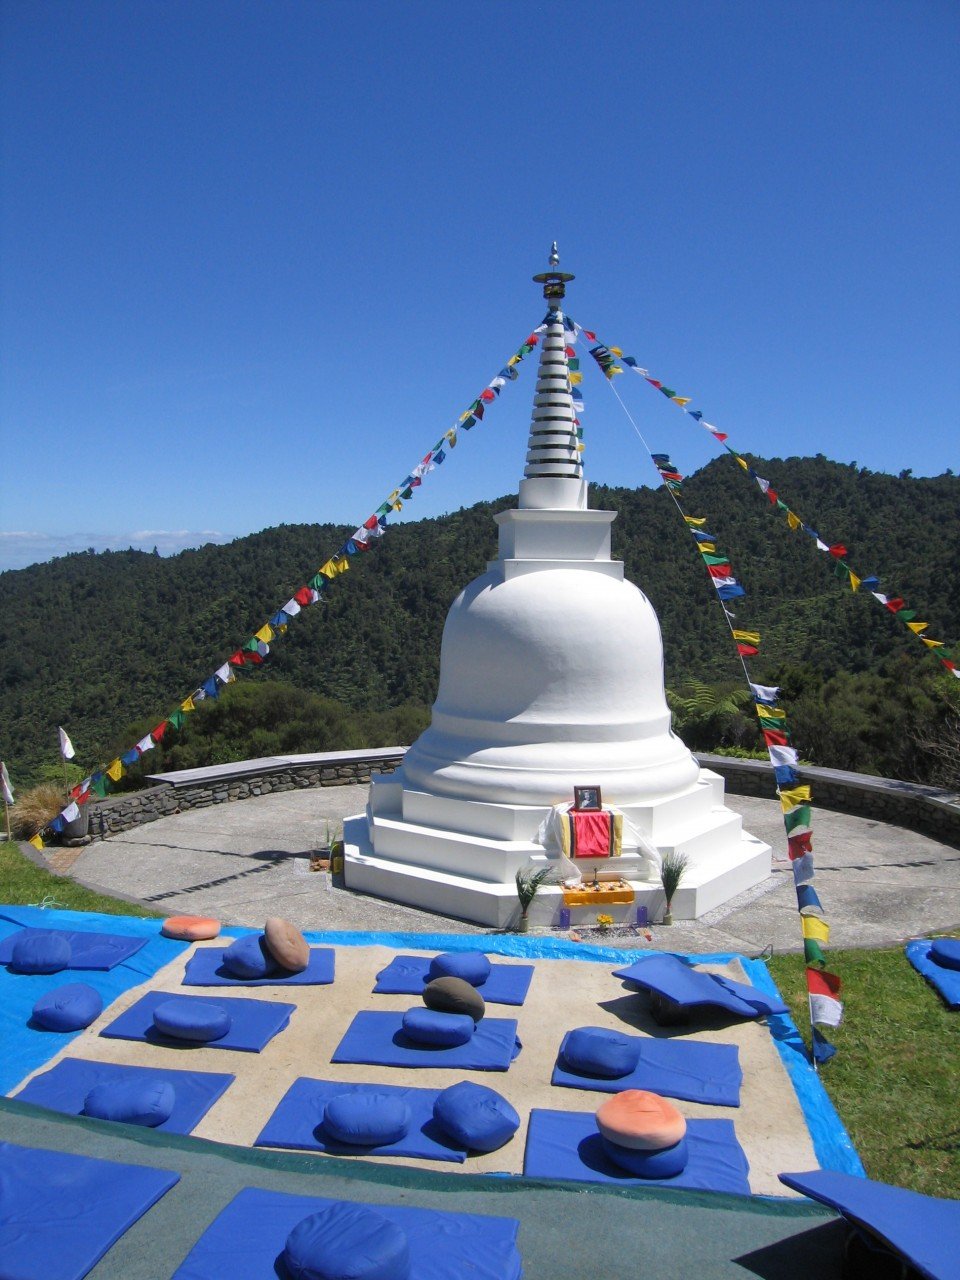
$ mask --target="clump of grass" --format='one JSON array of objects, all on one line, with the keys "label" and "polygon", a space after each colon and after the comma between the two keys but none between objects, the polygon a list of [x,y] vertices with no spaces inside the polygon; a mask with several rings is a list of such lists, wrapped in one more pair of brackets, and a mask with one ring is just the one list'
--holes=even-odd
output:
[{"label": "clump of grass", "polygon": [[666,911],[670,912],[673,898],[685,873],[689,861],[685,854],[678,852],[669,852],[663,855],[661,870],[661,881],[664,891],[666,902]]},{"label": "clump of grass", "polygon": [[62,787],[51,782],[44,782],[24,791],[10,810],[11,831],[18,838],[30,838],[49,824],[62,810],[66,803],[65,793]]}]

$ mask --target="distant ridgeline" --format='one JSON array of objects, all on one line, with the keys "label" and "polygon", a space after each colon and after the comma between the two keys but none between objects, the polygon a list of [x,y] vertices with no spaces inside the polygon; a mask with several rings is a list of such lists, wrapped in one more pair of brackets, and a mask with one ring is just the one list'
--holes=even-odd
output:
[{"label": "distant ridgeline", "polygon": [[[85,771],[101,766],[147,731],[214,669],[351,534],[346,525],[292,525],[166,558],[136,551],[77,554],[0,576],[0,753],[18,787],[35,780],[42,765],[57,764],[57,724],[67,725]],[[441,633],[451,599],[496,553],[493,513],[515,504],[512,496],[437,518],[398,525],[329,592],[328,603],[302,612],[261,670],[243,671],[216,703],[200,706],[173,743],[146,756],[146,771],[282,752],[314,751],[411,741],[421,729],[436,691]],[[763,633],[762,653],[750,666],[756,678],[782,686],[801,756],[815,763],[950,785],[930,745],[956,729],[959,684],[862,590],[854,594],[830,572],[830,560],[771,516],[762,494],[742,482],[733,459],[719,458],[684,482],[689,504],[709,511],[711,528],[733,556],[750,598],[750,619]],[[947,643],[960,642],[960,478],[950,474],[928,479],[873,473],[819,457],[751,461],[827,538],[845,543],[851,564],[878,576],[883,590],[905,598]],[[656,608],[663,632],[668,687],[680,691],[688,680],[714,685],[720,694],[741,687],[742,675],[699,557],[663,490],[591,486],[592,506],[618,510],[613,551]],[[678,727],[694,750],[726,744],[762,748],[749,708],[740,717],[720,697],[698,717],[689,697]]]}]

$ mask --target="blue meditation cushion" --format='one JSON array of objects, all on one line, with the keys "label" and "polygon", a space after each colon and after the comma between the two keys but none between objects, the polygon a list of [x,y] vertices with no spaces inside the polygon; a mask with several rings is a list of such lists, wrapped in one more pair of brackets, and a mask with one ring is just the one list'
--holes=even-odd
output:
[{"label": "blue meditation cushion", "polygon": [[687,1165],[688,1159],[687,1140],[683,1138],[673,1146],[656,1151],[626,1148],[614,1143],[605,1137],[601,1136],[603,1147],[608,1158],[625,1171],[637,1177],[651,1179],[671,1178],[681,1173]]},{"label": "blue meditation cushion", "polygon": [[640,1045],[637,1040],[616,1031],[593,1028],[580,1028],[568,1033],[562,1052],[564,1065],[573,1072],[609,1078],[618,1078],[630,1074],[637,1066],[640,1056]]},{"label": "blue meditation cushion", "polygon": [[444,1090],[438,1095],[433,1108],[434,1119],[457,1144],[473,1151],[492,1152],[506,1143],[520,1127],[520,1116],[508,1101],[493,1089],[466,1080]]},{"label": "blue meditation cushion", "polygon": [[423,1007],[415,1007],[403,1013],[402,1024],[403,1030],[410,1039],[420,1044],[441,1047],[450,1047],[462,1045],[468,1042],[474,1034],[475,1025],[472,1017],[465,1014],[456,1014],[433,1010]]},{"label": "blue meditation cushion", "polygon": [[222,963],[234,977],[246,980],[257,980],[268,976],[277,970],[277,963],[267,948],[263,934],[250,934],[238,938],[224,950]]},{"label": "blue meditation cushion", "polygon": [[73,983],[60,986],[39,997],[33,1008],[32,1017],[35,1022],[49,1030],[67,1032],[85,1028],[97,1018],[102,1011],[103,1005],[102,997],[93,987],[84,983]]},{"label": "blue meditation cushion", "polygon": [[491,965],[487,957],[482,952],[441,953],[432,959],[428,972],[428,981],[438,978],[448,976],[460,978],[476,988],[484,983],[490,975]]},{"label": "blue meditation cushion", "polygon": [[215,1003],[191,998],[187,999],[174,998],[160,1004],[154,1010],[153,1017],[154,1027],[163,1034],[173,1038],[200,1043],[221,1039],[229,1031],[232,1019],[227,1009]]},{"label": "blue meditation cushion", "polygon": [[168,1081],[161,1079],[115,1080],[97,1085],[87,1094],[84,1105],[84,1114],[91,1117],[149,1127],[156,1127],[164,1123],[171,1116],[175,1103],[175,1090]]},{"label": "blue meditation cushion", "polygon": [[410,1273],[410,1257],[406,1235],[400,1227],[380,1214],[362,1205],[339,1202],[301,1220],[288,1237],[283,1252],[283,1263],[292,1280],[408,1280]]},{"label": "blue meditation cushion", "polygon": [[57,972],[70,967],[72,957],[70,943],[59,933],[42,931],[31,931],[17,938],[13,945],[9,966],[13,971],[24,974],[45,974]]},{"label": "blue meditation cushion", "polygon": [[944,938],[933,940],[929,954],[932,960],[943,967],[954,970],[960,970],[960,940]]},{"label": "blue meditation cushion", "polygon": [[335,1096],[326,1105],[323,1118],[323,1129],[339,1142],[359,1146],[381,1146],[397,1142],[408,1133],[411,1121],[411,1113],[408,1106],[401,1098],[389,1094],[362,1092],[358,1091]]}]

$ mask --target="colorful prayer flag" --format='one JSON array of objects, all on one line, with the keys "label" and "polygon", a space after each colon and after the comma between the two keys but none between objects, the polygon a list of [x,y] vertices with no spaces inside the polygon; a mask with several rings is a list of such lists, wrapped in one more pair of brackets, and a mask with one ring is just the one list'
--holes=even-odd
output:
[{"label": "colorful prayer flag", "polygon": [[841,1025],[843,1016],[843,1007],[839,997],[841,986],[840,978],[836,975],[823,970],[808,968],[806,972],[810,1009],[811,1023],[834,1027]]}]

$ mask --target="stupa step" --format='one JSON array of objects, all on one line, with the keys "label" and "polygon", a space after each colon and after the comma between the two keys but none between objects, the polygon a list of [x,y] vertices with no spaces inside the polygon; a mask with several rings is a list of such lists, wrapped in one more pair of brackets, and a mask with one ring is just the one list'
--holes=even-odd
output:
[{"label": "stupa step", "polygon": [[713,810],[708,816],[695,823],[687,823],[680,827],[674,827],[668,838],[654,840],[662,854],[677,852],[684,854],[692,861],[706,857],[711,859],[738,845],[742,831],[742,817],[729,809]]},{"label": "stupa step", "polygon": [[377,853],[409,867],[417,866],[429,872],[460,874],[467,866],[477,881],[512,883],[516,870],[525,865],[532,856],[542,851],[541,847],[530,840],[502,841],[455,831],[446,831],[389,817],[371,816],[368,826],[368,836]]},{"label": "stupa step", "polygon": [[406,822],[445,831],[454,830],[469,836],[477,836],[497,840],[529,842],[535,835],[541,822],[548,812],[547,808],[498,804],[443,796],[406,788],[403,792],[402,811],[391,815],[384,812],[383,816],[401,818]]}]

